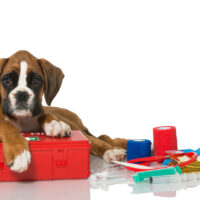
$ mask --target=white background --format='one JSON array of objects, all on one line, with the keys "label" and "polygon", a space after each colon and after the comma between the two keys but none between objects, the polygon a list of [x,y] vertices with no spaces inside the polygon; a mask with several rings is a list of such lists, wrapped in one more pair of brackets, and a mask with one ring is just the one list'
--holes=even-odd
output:
[{"label": "white background", "polygon": [[[200,55],[200,1],[151,0],[129,1],[123,0],[79,1],[75,0],[71,1],[64,0],[56,1],[39,1],[35,0],[29,1],[24,0],[12,1],[0,1],[0,57],[8,57],[20,49],[26,49],[39,58],[43,57],[62,69],[65,74],[65,79],[58,95],[51,105],[67,108],[75,112],[80,116],[84,123],[94,135],[107,134],[112,137],[141,138],[152,139],[152,127],[166,125],[174,125],[177,129],[179,148],[200,148]],[[91,195],[92,199],[111,198],[109,193],[92,190]],[[121,198],[131,192],[125,190],[121,194]],[[111,196],[116,199],[114,191]],[[194,193],[188,191],[191,197]],[[185,191],[184,195],[189,194]]]}]

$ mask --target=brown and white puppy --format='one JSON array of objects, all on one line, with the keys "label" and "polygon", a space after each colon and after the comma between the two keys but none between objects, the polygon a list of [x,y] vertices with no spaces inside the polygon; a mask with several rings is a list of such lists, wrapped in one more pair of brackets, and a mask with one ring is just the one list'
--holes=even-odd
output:
[{"label": "brown and white puppy", "polygon": [[0,100],[1,104],[0,109],[0,139],[3,143],[3,150],[6,164],[15,172],[22,172],[26,170],[31,160],[31,155],[29,149],[28,143],[21,134],[21,132],[27,132],[42,131],[46,133],[46,135],[53,137],[63,137],[71,135],[71,130],[79,130],[88,138],[91,143],[91,152],[96,155],[102,157],[107,161],[124,159],[127,140],[118,138],[113,140],[110,137],[103,135],[97,138],[90,133],[76,114],[68,110],[55,107],[43,107],[41,103],[43,94],[48,105],[50,105],[60,88],[64,75],[62,71],[44,59],[38,59],[26,51],[19,51],[10,57],[0,59]]}]

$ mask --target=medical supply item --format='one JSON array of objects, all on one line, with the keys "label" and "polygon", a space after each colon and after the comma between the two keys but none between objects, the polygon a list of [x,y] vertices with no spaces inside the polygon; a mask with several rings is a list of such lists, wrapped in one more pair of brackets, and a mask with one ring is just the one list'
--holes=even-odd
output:
[{"label": "medical supply item", "polygon": [[119,165],[113,164],[113,165],[108,167],[94,170],[91,171],[91,174],[89,178],[90,186],[95,189],[100,188],[104,190],[108,190],[109,186],[112,185],[120,183],[124,183],[128,184],[133,183],[132,177],[131,175],[135,172],[130,171]]},{"label": "medical supply item", "polygon": [[[148,178],[148,179],[154,176],[161,176],[170,175],[178,173],[180,174],[182,173],[181,168],[188,167],[188,165],[192,165],[197,158],[198,158],[198,154],[194,152],[186,153],[185,153],[181,151],[167,151],[166,154],[168,155],[164,156],[160,156],[150,157],[145,158],[135,159],[131,161],[127,161],[130,162],[135,163],[139,163],[139,165],[146,166],[146,165],[156,161],[159,161],[167,159],[171,159],[175,161],[175,166],[171,167],[155,168],[153,170],[151,169],[141,169],[129,166],[125,168],[138,172],[133,175],[133,178],[136,183],[144,181]],[[188,159],[186,161],[182,162],[178,162],[178,160],[177,158],[181,156],[186,156]]]},{"label": "medical supply item", "polygon": [[191,173],[189,174],[179,174],[166,176],[162,176],[152,177],[152,179],[149,179],[149,181],[137,183],[129,185],[130,186],[133,188],[133,193],[137,194],[144,193],[162,193],[164,194],[165,192],[176,191],[182,189],[186,189],[189,187],[194,187],[200,184],[200,173]]},{"label": "medical supply item", "polygon": [[175,163],[174,162],[172,159],[167,159],[163,161],[162,166],[165,167],[173,164],[177,164]]},{"label": "medical supply item", "polygon": [[192,152],[196,152],[200,157],[200,148],[196,149],[198,150],[188,149],[184,149],[180,150],[183,151],[185,153]]},{"label": "medical supply item", "polygon": [[[167,151],[167,155],[163,156],[157,156],[142,158],[135,159],[128,161],[128,163],[132,163],[137,164],[144,166],[148,166],[153,163],[156,162],[162,162],[167,159],[172,159],[172,160],[177,163],[174,165],[178,165],[179,167],[183,167],[190,164],[191,163],[197,160],[198,156],[198,154],[194,152],[185,153],[181,151]],[[131,167],[126,167],[127,169],[132,170],[136,172],[142,171],[146,171],[150,169],[142,169]],[[178,161],[176,157],[180,157],[181,156],[185,156],[189,158],[186,161],[178,163],[177,161]],[[160,169],[160,167],[156,168],[153,169]]]},{"label": "medical supply item", "polygon": [[181,149],[181,151],[183,151],[185,153],[192,152],[196,152],[192,149]]},{"label": "medical supply item", "polygon": [[130,163],[117,161],[113,161],[111,162],[119,165],[122,165],[127,167],[141,169],[141,170],[145,169],[143,170],[150,169],[148,170],[152,169],[153,171],[154,168],[147,166],[145,166],[137,164]]},{"label": "medical supply item", "polygon": [[0,143],[0,181],[14,181],[37,180],[42,180],[65,179],[79,179],[88,178],[90,173],[89,171],[90,151],[90,144],[86,137],[79,131],[72,131],[72,136],[63,138],[49,137],[41,133],[24,133],[23,135],[29,142],[29,146],[31,154],[31,162],[27,170],[22,173],[18,173],[11,171],[9,167],[4,163],[4,158],[3,154],[2,143]]},{"label": "medical supply item", "polygon": [[147,157],[151,156],[151,141],[146,139],[136,139],[132,140],[129,140],[127,143],[127,160],[130,160],[138,158]]},{"label": "medical supply item", "polygon": [[[196,152],[185,153],[181,151],[167,151],[165,156],[158,156],[143,158],[136,159],[130,160],[127,164],[120,162],[114,161],[114,163],[124,165],[126,168],[135,172],[139,172],[133,175],[133,178],[136,183],[140,182],[145,181],[146,178],[150,178],[154,176],[161,176],[170,175],[178,173],[181,174],[181,168],[182,168],[192,163],[196,160],[198,156]],[[154,162],[160,162],[166,160],[166,159],[170,159],[174,161],[174,166],[170,167],[159,167],[153,168],[149,165],[153,163]],[[189,158],[186,161],[179,163],[176,158],[181,156],[185,156]]]},{"label": "medical supply item", "polygon": [[153,142],[154,148],[154,155],[157,156],[165,155],[165,151],[170,150],[177,150],[177,143],[176,128],[173,126],[160,126],[162,127],[157,127],[153,128],[153,138],[154,144]]},{"label": "medical supply item", "polygon": [[189,173],[200,172],[200,161],[196,161],[194,162],[193,162],[190,164],[182,168],[182,172],[185,173]]},{"label": "medical supply item", "polygon": [[181,168],[178,166],[174,166],[176,167],[169,167],[161,169],[153,170],[146,171],[142,172],[138,172],[134,174],[133,175],[133,179],[136,183],[146,181],[150,179],[152,177],[156,176],[160,176],[173,175],[178,173],[181,174],[182,172],[181,173]]}]

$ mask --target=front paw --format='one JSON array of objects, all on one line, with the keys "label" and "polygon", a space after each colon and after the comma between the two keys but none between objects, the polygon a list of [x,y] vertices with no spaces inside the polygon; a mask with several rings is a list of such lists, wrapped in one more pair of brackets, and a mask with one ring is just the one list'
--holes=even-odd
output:
[{"label": "front paw", "polygon": [[25,171],[27,170],[31,160],[31,155],[28,146],[28,141],[26,141],[23,137],[22,141],[13,144],[7,143],[4,144],[4,150],[5,162],[7,165],[12,171],[20,173]]},{"label": "front paw", "polygon": [[44,124],[44,131],[46,134],[47,135],[53,137],[62,137],[71,136],[71,129],[69,125],[62,121],[60,121],[52,120],[51,122],[47,123]]}]

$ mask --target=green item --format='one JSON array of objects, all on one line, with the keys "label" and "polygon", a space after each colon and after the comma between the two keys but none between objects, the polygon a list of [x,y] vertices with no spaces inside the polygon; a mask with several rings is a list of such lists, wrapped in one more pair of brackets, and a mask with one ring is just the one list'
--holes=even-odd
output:
[{"label": "green item", "polygon": [[176,167],[167,167],[162,169],[161,167],[161,169],[151,170],[140,172],[136,172],[138,173],[133,174],[133,179],[135,183],[143,182],[144,181],[149,180],[150,177],[156,176],[173,175],[179,173],[177,174],[182,174],[181,168],[178,166],[174,166]]},{"label": "green item", "polygon": [[39,141],[39,138],[37,137],[25,137],[26,140],[31,141]]}]

